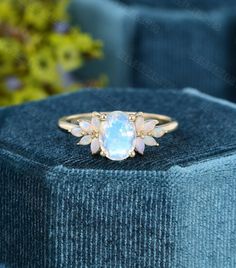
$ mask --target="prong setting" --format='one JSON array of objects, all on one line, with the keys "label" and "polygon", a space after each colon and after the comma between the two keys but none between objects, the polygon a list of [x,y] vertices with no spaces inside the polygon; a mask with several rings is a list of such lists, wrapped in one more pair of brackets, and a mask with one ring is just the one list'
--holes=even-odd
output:
[{"label": "prong setting", "polygon": [[135,122],[136,118],[136,116],[132,114],[133,115],[129,115],[129,120],[133,122]]},{"label": "prong setting", "polygon": [[105,157],[106,155],[106,154],[103,150],[101,151],[100,152],[100,156]]},{"label": "prong setting", "polygon": [[103,112],[94,112],[90,114],[84,114],[84,120],[82,116],[79,118],[73,118],[73,124],[75,121],[75,127],[67,130],[74,136],[80,137],[80,141],[76,144],[81,145],[86,145],[90,144],[91,151],[93,155],[99,153],[101,156],[106,157],[112,160],[119,161],[123,160],[129,157],[133,158],[138,153],[143,155],[146,146],[159,146],[156,140],[169,132],[163,125],[158,126],[159,124],[159,117],[151,114],[144,114],[143,112],[133,113],[116,111],[111,113]]},{"label": "prong setting", "polygon": [[136,154],[135,151],[131,151],[133,152],[130,152],[129,156],[132,158],[134,158]]},{"label": "prong setting", "polygon": [[92,117],[100,117],[101,114],[98,112],[93,112],[92,115]]},{"label": "prong setting", "polygon": [[107,117],[107,115],[103,113],[100,114],[100,119],[101,121],[105,121]]}]

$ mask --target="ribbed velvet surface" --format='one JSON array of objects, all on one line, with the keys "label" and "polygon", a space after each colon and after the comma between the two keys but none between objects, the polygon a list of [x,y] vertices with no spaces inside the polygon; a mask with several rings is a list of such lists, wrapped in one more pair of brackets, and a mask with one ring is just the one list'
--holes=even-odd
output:
[{"label": "ribbed velvet surface", "polygon": [[115,0],[128,4],[139,4],[148,5],[154,7],[160,8],[185,9],[205,10],[220,9],[218,8],[230,7],[235,6],[235,1],[233,0],[186,0],[157,0]]},{"label": "ribbed velvet surface", "polygon": [[[235,157],[229,157],[224,159],[212,161],[183,169],[175,168],[167,172],[142,172],[138,171],[126,172],[121,171],[69,170],[62,167],[58,167],[50,171],[46,177],[42,176],[41,183],[39,177],[20,175],[19,169],[5,172],[1,165],[1,174],[7,181],[4,185],[1,180],[1,225],[0,260],[8,267],[171,267],[181,267],[228,268],[235,267],[236,259],[234,254],[236,241],[235,230],[236,210]],[[23,163],[25,171],[29,166],[29,162]]]},{"label": "ribbed velvet surface", "polygon": [[174,11],[156,10],[152,8],[140,8],[140,22],[148,21],[150,23],[137,23],[134,42],[135,48],[133,55],[134,60],[133,77],[133,86],[137,87],[162,88],[181,88],[187,86],[191,86],[209,94],[223,98],[231,99],[236,96],[235,83],[235,65],[236,67],[234,44],[235,31],[236,27],[235,18],[230,15],[231,11],[215,11],[202,13],[193,11]]},{"label": "ribbed velvet surface", "polygon": [[[52,98],[45,101],[0,110],[1,123],[0,128],[0,263],[8,267],[133,267],[196,268],[228,268],[235,267],[236,261],[235,249],[236,243],[235,223],[236,219],[236,157],[235,153],[236,143],[235,121],[236,108],[233,104],[204,95],[192,90],[161,92],[155,95],[152,90],[108,90],[86,90],[79,93]],[[75,146],[76,140],[67,133],[60,131],[56,126],[58,117],[68,113],[98,110],[111,110],[113,106],[118,109],[140,110],[165,113],[173,116],[180,121],[180,130],[160,140],[161,148],[147,150],[145,157],[140,156],[120,163],[114,163],[106,159],[91,156],[88,148]],[[200,147],[194,147],[199,141]]]},{"label": "ribbed velvet surface", "polygon": [[[83,30],[91,33],[94,38],[98,38],[102,40],[104,45],[104,54],[105,56],[102,60],[88,63],[79,71],[79,77],[90,78],[99,74],[104,73],[109,77],[109,86],[114,87],[125,87],[130,86],[130,69],[129,65],[123,64],[123,61],[120,57],[124,51],[130,55],[132,52],[133,46],[132,42],[134,33],[134,28],[136,23],[134,19],[135,15],[135,12],[130,12],[119,3],[116,3],[112,1],[102,0],[72,0],[69,9],[72,21],[74,24],[78,24]],[[93,20],[90,20],[92,16]]]},{"label": "ribbed velvet surface", "polygon": [[49,267],[47,263],[50,258],[49,248],[50,242],[49,217],[51,216],[48,213],[51,200],[50,194],[45,176],[46,170],[39,167],[29,160],[25,161],[21,156],[13,153],[5,152],[1,150],[0,165],[0,253],[0,263],[5,264],[4,268],[41,267]]},{"label": "ribbed velvet surface", "polygon": [[[101,38],[104,42],[105,59],[97,64],[96,68],[92,68],[98,73],[102,71],[108,74],[111,86],[126,86],[165,89],[189,87],[197,88],[201,91],[211,95],[235,101],[236,97],[236,71],[235,33],[236,25],[236,4],[233,0],[229,1],[193,1],[179,1],[130,0],[125,1],[103,0],[73,0],[69,11],[74,23],[81,25],[82,29],[91,33],[97,38]],[[89,71],[85,69],[80,72],[81,76],[88,75]],[[177,7],[173,8],[174,2]]]},{"label": "ribbed velvet surface", "polygon": [[[235,122],[236,114],[235,106],[221,105],[215,101],[209,101],[205,96],[190,90],[180,91],[176,90],[160,91],[127,89],[108,89],[104,90],[84,90],[79,93],[56,97],[45,101],[22,106],[3,109],[0,114],[0,125],[1,129],[0,136],[1,148],[50,167],[62,164],[69,168],[94,169],[127,170],[133,169],[138,170],[166,170],[175,165],[185,166],[217,155],[223,155],[228,152],[234,152],[236,148],[236,129],[231,127],[228,122]],[[98,156],[91,155],[89,146],[75,146],[79,139],[71,136],[57,128],[57,121],[62,116],[72,114],[106,110],[104,111],[126,110],[165,114],[171,116],[180,122],[180,127],[177,131],[162,138],[159,147],[147,147],[144,156],[126,160],[119,163],[107,160]]]}]

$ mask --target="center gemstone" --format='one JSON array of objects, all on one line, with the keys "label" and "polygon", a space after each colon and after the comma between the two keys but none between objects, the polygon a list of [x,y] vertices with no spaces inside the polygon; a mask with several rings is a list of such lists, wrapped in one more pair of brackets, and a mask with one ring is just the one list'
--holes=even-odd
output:
[{"label": "center gemstone", "polygon": [[129,120],[128,114],[119,111],[115,111],[108,114],[106,120],[101,125],[99,139],[101,147],[104,152],[109,159],[118,161],[123,160],[129,157],[130,153],[134,150],[135,146],[136,133],[134,123]]}]

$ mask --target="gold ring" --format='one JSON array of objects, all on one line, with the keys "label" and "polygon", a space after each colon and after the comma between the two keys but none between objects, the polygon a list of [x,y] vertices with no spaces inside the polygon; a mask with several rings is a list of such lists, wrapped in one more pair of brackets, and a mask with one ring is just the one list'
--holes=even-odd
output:
[{"label": "gold ring", "polygon": [[156,139],[160,138],[166,134],[176,130],[178,126],[178,122],[167,116],[158,114],[154,114],[139,112],[129,112],[116,111],[112,112],[96,112],[66,116],[59,119],[58,124],[60,128],[66,130],[76,137],[80,138],[78,145],[90,145],[92,154],[100,153],[101,156],[104,156],[112,160],[119,161],[123,160],[129,157],[134,157],[137,152],[142,155],[143,155],[146,146],[159,146]]}]

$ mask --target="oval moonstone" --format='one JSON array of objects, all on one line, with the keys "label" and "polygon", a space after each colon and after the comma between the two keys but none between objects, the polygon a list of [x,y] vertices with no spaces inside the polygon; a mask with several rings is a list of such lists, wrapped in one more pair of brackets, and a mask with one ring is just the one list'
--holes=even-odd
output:
[{"label": "oval moonstone", "polygon": [[104,152],[109,159],[118,161],[123,160],[129,157],[130,153],[134,150],[135,146],[136,133],[134,123],[129,120],[129,116],[126,113],[118,111],[108,113],[106,120],[101,125],[99,139],[101,147]]}]

